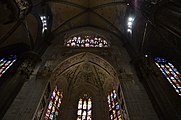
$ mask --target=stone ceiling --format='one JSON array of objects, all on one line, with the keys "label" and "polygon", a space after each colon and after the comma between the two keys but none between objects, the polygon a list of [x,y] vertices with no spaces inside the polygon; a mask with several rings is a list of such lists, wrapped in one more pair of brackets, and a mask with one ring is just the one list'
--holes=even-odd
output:
[{"label": "stone ceiling", "polygon": [[53,21],[52,29],[54,32],[58,32],[67,31],[71,29],[77,28],[85,26],[91,26],[102,29],[115,32],[117,34],[124,31],[124,18],[127,6],[125,0],[116,0],[118,1],[112,0],[66,0],[60,1],[62,0],[51,0],[49,3],[53,16],[54,16]]},{"label": "stone ceiling", "polygon": [[[1,34],[0,38],[1,42],[0,47],[1,48],[14,44],[20,43],[24,43],[29,46],[33,49],[35,48],[39,48],[41,44],[45,38],[42,38],[41,31],[42,23],[40,19],[40,15],[43,15],[43,10],[45,14],[49,9],[50,11],[48,15],[52,17],[51,24],[48,25],[53,27],[48,31],[52,32],[52,36],[60,35],[62,33],[66,33],[72,30],[76,30],[87,27],[93,28],[98,30],[102,30],[115,35],[121,40],[124,39],[130,43],[138,53],[145,54],[151,54],[154,56],[161,56],[165,57],[169,54],[173,58],[175,54],[180,54],[180,46],[176,43],[180,43],[180,41],[168,33],[159,28],[160,29],[156,28],[148,23],[148,27],[146,28],[146,24],[147,20],[137,11],[130,6],[127,2],[127,0],[47,0],[44,4],[40,4],[42,0],[32,0],[33,6],[31,13],[27,16],[25,20],[21,23],[16,22],[2,26],[0,26],[0,34]],[[126,30],[127,20],[131,13],[134,13],[135,17],[133,28],[133,34],[129,36]],[[8,34],[14,29],[15,30],[12,34]],[[132,12],[129,10],[132,9]],[[53,40],[53,38],[50,39]]]},{"label": "stone ceiling", "polygon": [[[106,61],[98,56],[91,53],[84,52],[73,56],[60,63],[57,68],[52,71],[54,71],[54,75],[52,75],[52,80],[53,78],[56,82],[60,82],[64,87],[67,86],[65,89],[69,89],[68,87],[72,87],[71,89],[77,89],[81,87],[86,86],[90,88],[91,90],[92,88],[99,89],[104,89],[104,92],[107,92],[112,90],[112,88],[117,88],[118,78],[116,77],[118,77],[115,71],[111,65]],[[102,88],[99,87],[101,86]]]}]

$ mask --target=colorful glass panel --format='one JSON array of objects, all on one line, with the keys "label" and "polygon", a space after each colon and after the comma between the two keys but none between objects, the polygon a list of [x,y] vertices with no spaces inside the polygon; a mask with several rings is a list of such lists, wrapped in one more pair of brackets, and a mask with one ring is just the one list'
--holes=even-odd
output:
[{"label": "colorful glass panel", "polygon": [[103,38],[102,37],[88,36],[75,36],[73,37],[68,39],[65,44],[67,47],[108,47],[110,46],[107,41]]},{"label": "colorful glass panel", "polygon": [[7,57],[5,57],[0,59],[0,77],[10,68],[17,59],[16,55],[11,55]]},{"label": "colorful glass panel", "polygon": [[108,100],[109,112],[110,120],[122,120],[121,115],[120,108],[120,104],[119,106],[117,95],[115,90],[114,90],[108,95],[107,100]]},{"label": "colorful glass panel", "polygon": [[60,108],[61,103],[63,96],[63,92],[58,91],[57,87],[55,87],[55,90],[54,88],[53,92],[51,96],[51,99],[48,105],[47,111],[45,116],[45,120],[56,120],[57,119]]},{"label": "colorful glass panel", "polygon": [[175,90],[179,95],[180,97],[181,95],[181,75],[177,69],[170,63],[166,60],[162,58],[157,57],[156,59],[155,57],[155,62],[158,67],[163,74],[167,79],[172,86],[173,86]]},{"label": "colorful glass panel", "polygon": [[84,97],[79,99],[78,106],[77,116],[78,114],[77,119],[78,120],[92,120],[92,101],[90,97],[87,97],[87,95],[85,96]]}]

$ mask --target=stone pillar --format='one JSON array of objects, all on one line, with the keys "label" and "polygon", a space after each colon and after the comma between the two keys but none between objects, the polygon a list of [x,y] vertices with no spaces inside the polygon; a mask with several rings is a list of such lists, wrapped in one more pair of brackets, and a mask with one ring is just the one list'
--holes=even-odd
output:
[{"label": "stone pillar", "polygon": [[[121,84],[123,92],[123,96],[124,94],[121,104],[125,106],[121,106],[121,107],[123,110],[125,120],[141,120],[139,119],[148,120],[158,120],[158,117],[155,111],[147,94],[144,87],[143,86],[140,82],[135,74],[133,74],[121,73],[121,75],[119,77]],[[127,109],[129,111],[126,111],[126,107]]]},{"label": "stone pillar", "polygon": [[[16,75],[14,76],[13,77],[10,82],[7,83],[6,88],[5,87],[3,91],[7,91],[5,92],[3,92],[6,99],[5,101],[4,99],[4,104],[6,108],[5,110],[7,110],[5,114],[3,118],[4,120],[8,120],[12,119],[17,120],[29,119],[29,116],[31,116],[33,110],[30,106],[32,105],[33,107],[33,104],[30,105],[29,101],[35,104],[36,104],[36,97],[32,96],[37,92],[38,93],[40,92],[38,91],[35,92],[36,88],[41,88],[41,86],[38,87],[38,84],[42,84],[41,83],[35,80],[37,65],[37,64],[40,60],[40,58],[36,53],[32,52],[26,52],[26,53],[18,58],[18,61],[21,62],[17,69]],[[30,101],[33,99],[34,99],[34,101]],[[9,108],[7,111],[8,106]]]},{"label": "stone pillar", "polygon": [[28,79],[33,72],[33,70],[37,63],[40,62],[40,57],[37,53],[30,51],[25,53],[23,54],[25,55],[21,56],[22,62],[20,66],[19,65],[18,70],[19,74],[24,76]]}]

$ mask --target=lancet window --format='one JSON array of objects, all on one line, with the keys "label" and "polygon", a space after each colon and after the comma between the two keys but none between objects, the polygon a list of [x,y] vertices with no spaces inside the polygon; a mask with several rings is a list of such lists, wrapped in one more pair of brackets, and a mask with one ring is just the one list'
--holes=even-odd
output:
[{"label": "lancet window", "polygon": [[91,98],[86,95],[83,96],[85,97],[80,98],[78,102],[78,107],[77,116],[77,120],[92,120],[92,102]]},{"label": "lancet window", "polygon": [[58,86],[56,86],[52,93],[50,102],[49,102],[47,110],[45,116],[45,120],[57,120],[60,109],[61,104],[63,96],[63,92],[59,91],[57,87]]},{"label": "lancet window", "polygon": [[10,68],[17,59],[16,55],[11,55],[6,57],[0,58],[0,77]]},{"label": "lancet window", "polygon": [[47,17],[45,16],[40,16],[40,18],[42,22],[42,34],[48,29],[47,24]]},{"label": "lancet window", "polygon": [[181,75],[179,71],[175,68],[173,64],[172,64],[166,60],[162,58],[157,57],[156,59],[155,57],[155,62],[158,67],[162,73],[173,87],[178,94],[180,97],[181,95]]},{"label": "lancet window", "polygon": [[113,90],[107,97],[109,109],[109,112],[110,120],[122,120],[121,112],[120,108],[121,110],[119,103],[118,102],[118,98],[115,90]]}]

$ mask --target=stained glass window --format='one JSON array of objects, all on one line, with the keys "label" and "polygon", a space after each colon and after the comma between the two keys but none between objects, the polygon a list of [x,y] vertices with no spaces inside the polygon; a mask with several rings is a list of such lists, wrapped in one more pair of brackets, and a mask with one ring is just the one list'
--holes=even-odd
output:
[{"label": "stained glass window", "polygon": [[109,112],[110,120],[122,120],[121,115],[120,106],[118,102],[118,98],[115,90],[114,90],[108,95],[107,100],[108,98]]},{"label": "stained glass window", "polygon": [[10,56],[2,58],[0,58],[0,77],[10,68],[17,59],[16,55],[10,55]]},{"label": "stained glass window", "polygon": [[47,29],[47,20],[46,16],[40,16],[40,18],[42,22],[42,35]]},{"label": "stained glass window", "polygon": [[155,62],[156,64],[163,74],[174,88],[177,93],[178,93],[180,97],[181,95],[181,75],[177,69],[169,62],[166,60],[162,58],[157,57],[156,59],[155,57]]},{"label": "stained glass window", "polygon": [[106,40],[104,38],[100,37],[86,35],[84,36],[75,36],[71,38],[68,39],[65,43],[66,46],[69,47],[108,47],[110,46]]},{"label": "stained glass window", "polygon": [[91,98],[86,95],[84,95],[84,97],[79,99],[78,103],[78,107],[77,116],[78,114],[77,120],[92,120],[92,102]]},{"label": "stained glass window", "polygon": [[45,116],[45,120],[56,120],[58,116],[60,108],[61,103],[63,96],[63,92],[58,91],[57,87],[57,85],[53,91],[52,96],[51,94],[51,99],[48,105],[48,106]]}]

